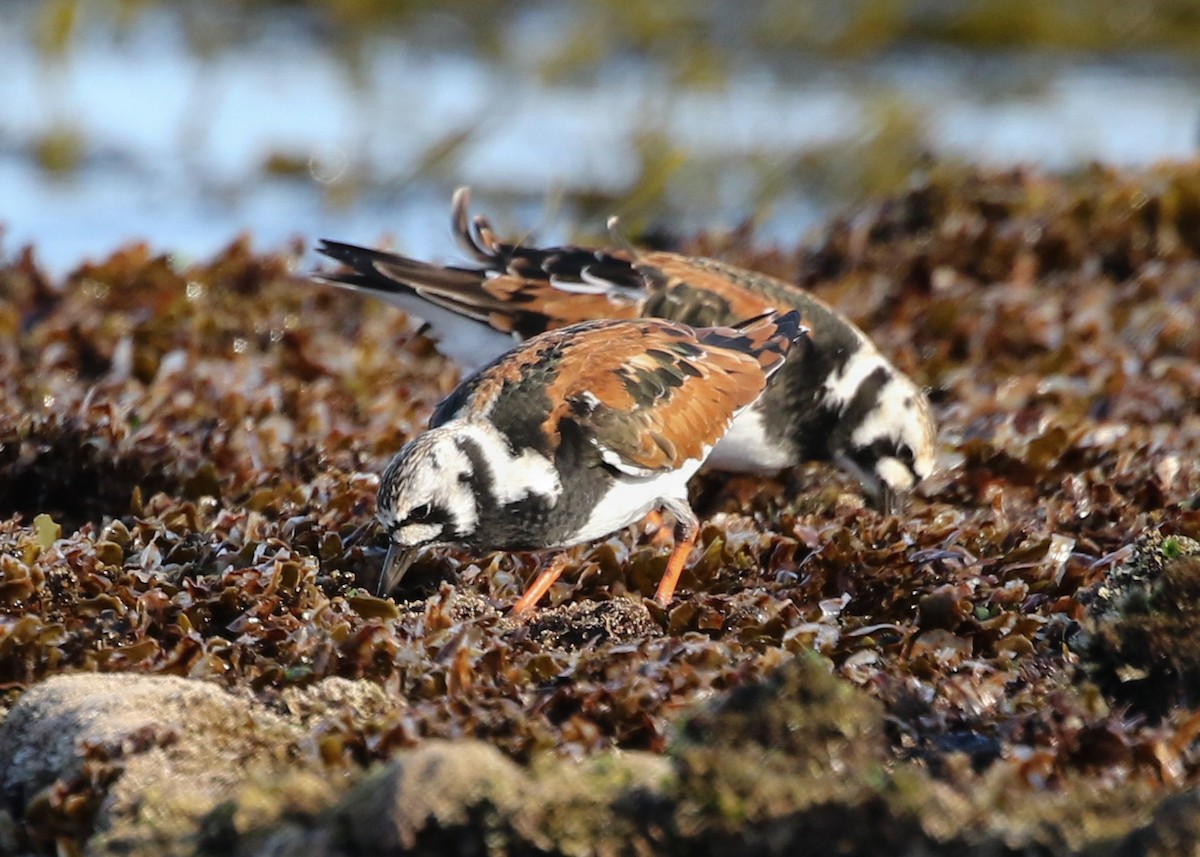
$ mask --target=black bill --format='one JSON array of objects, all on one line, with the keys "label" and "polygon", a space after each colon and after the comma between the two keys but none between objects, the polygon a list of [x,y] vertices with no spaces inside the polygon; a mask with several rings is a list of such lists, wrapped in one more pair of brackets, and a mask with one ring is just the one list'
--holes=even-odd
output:
[{"label": "black bill", "polygon": [[390,541],[388,550],[384,561],[377,591],[378,597],[385,597],[392,592],[399,583],[417,556],[417,548],[405,547]]}]

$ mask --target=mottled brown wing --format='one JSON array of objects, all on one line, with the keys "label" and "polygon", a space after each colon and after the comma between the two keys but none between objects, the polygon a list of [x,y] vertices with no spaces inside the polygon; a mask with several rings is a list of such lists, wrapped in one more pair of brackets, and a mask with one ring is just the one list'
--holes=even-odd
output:
[{"label": "mottled brown wing", "polygon": [[567,338],[558,374],[546,390],[553,407],[543,427],[548,436],[557,437],[565,420],[575,422],[609,465],[638,476],[678,468],[688,460],[703,459],[727,429],[735,414],[755,401],[801,331],[798,312],[766,315],[738,328],[693,329],[677,323],[647,319],[598,327],[576,326],[546,336]]}]

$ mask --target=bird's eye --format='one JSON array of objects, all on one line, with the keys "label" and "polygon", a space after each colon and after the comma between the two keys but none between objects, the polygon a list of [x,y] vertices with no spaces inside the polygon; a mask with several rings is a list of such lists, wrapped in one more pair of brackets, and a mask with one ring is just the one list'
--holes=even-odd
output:
[{"label": "bird's eye", "polygon": [[430,516],[432,512],[432,507],[430,503],[425,503],[411,510],[406,518],[410,522],[422,522],[427,520]]}]

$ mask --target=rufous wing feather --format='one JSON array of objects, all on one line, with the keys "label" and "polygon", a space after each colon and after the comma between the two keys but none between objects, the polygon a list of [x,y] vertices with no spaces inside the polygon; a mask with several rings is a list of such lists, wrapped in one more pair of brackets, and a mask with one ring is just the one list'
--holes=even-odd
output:
[{"label": "rufous wing feather", "polygon": [[684,325],[657,320],[642,320],[572,338],[569,347],[580,350],[579,360],[562,360],[563,369],[546,392],[555,404],[545,424],[546,434],[557,435],[562,420],[571,420],[582,429],[607,464],[636,476],[678,468],[689,460],[702,459],[722,436],[736,414],[756,400],[802,330],[797,312],[766,315],[741,328],[691,329]]}]

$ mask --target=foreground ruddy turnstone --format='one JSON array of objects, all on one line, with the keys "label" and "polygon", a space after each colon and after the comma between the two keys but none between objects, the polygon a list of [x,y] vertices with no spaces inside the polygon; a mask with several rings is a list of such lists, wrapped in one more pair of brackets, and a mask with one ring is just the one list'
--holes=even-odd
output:
[{"label": "foreground ruddy turnstone", "polygon": [[830,461],[857,477],[872,500],[885,511],[934,469],[936,429],[925,393],[883,356],[857,326],[808,292],[787,282],[710,259],[664,252],[608,251],[567,246],[539,249],[499,241],[485,217],[468,218],[469,193],[464,187],[454,195],[453,224],[460,242],[482,264],[478,267],[438,266],[389,253],[332,241],[322,242],[319,251],[347,265],[351,271],[321,275],[326,281],[376,295],[427,322],[442,351],[470,370],[506,351],[518,340],[586,319],[660,317],[695,325],[728,324],[775,309],[798,309],[810,331],[805,348],[796,350],[766,394],[739,417],[709,458],[709,466],[730,471],[771,472],[809,460]]},{"label": "foreground ruddy turnstone", "polygon": [[[389,547],[379,584],[381,596],[392,591],[421,547],[451,545],[473,551],[560,548],[602,537],[635,522],[657,507],[670,512],[675,520],[675,545],[654,599],[668,604],[699,526],[688,502],[686,485],[736,416],[759,397],[793,345],[804,333],[798,312],[770,313],[736,327],[695,328],[660,319],[588,321],[534,336],[468,378],[435,409],[426,431],[404,446],[385,469],[378,493],[377,518],[389,535]],[[563,570],[561,561],[551,562],[513,608],[520,613],[534,605]]]}]

